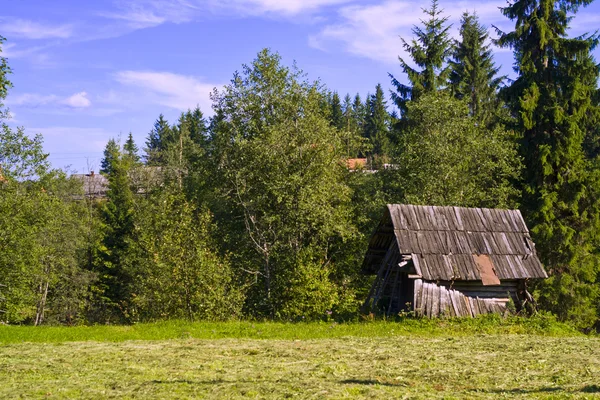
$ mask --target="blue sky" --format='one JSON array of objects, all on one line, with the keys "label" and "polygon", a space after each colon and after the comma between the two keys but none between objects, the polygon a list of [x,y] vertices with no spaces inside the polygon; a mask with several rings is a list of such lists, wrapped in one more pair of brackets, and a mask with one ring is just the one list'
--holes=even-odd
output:
[{"label": "blue sky", "polygon": [[[279,52],[287,65],[294,61],[313,79],[320,78],[329,88],[342,94],[359,92],[362,97],[379,83],[389,89],[388,71],[403,79],[397,59],[403,53],[399,35],[409,40],[412,26],[422,18],[421,7],[429,7],[429,1],[374,0],[370,1],[328,0],[11,0],[4,5],[0,17],[0,34],[8,39],[2,50],[14,72],[11,78],[14,85],[6,101],[13,115],[11,124],[25,127],[30,135],[41,133],[45,139],[45,146],[55,167],[69,166],[77,171],[97,170],[106,141],[111,137],[125,136],[131,131],[140,148],[155,119],[162,113],[173,122],[179,113],[198,104],[206,115],[211,115],[209,91],[227,83],[242,64],[251,62],[260,49],[267,47]],[[453,35],[457,35],[458,21],[463,10],[476,11],[484,24],[509,30],[511,25],[497,9],[507,3],[501,0],[459,1],[442,0],[441,4],[453,25]],[[573,35],[600,29],[600,1],[582,10],[573,22]],[[512,53],[497,48],[496,59],[505,74],[511,74]]]}]

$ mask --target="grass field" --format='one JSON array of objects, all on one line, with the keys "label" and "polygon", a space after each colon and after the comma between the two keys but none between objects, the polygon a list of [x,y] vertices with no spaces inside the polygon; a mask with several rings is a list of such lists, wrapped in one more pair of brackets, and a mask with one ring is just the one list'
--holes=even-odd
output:
[{"label": "grass field", "polygon": [[[544,331],[530,325],[526,334],[518,333],[517,324],[507,324],[496,329],[501,333],[483,332],[490,323],[406,322],[400,323],[383,322],[363,324],[295,324],[253,323],[196,324],[174,323],[143,325],[131,327],[52,328],[0,327],[0,398],[178,398],[423,398],[550,398],[600,398],[600,338],[585,336],[550,326]],[[69,334],[79,341],[69,341]]]}]

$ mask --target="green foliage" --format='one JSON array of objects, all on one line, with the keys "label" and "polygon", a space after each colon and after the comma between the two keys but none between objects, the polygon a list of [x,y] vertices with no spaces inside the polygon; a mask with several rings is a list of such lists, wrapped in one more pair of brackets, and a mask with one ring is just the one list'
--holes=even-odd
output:
[{"label": "green foliage", "polygon": [[2,47],[6,39],[0,35],[0,120],[7,116],[7,112],[4,108],[4,105],[2,101],[7,97],[8,91],[12,86],[12,84],[8,78],[8,75],[12,72],[7,62],[6,58],[1,56],[2,52]]},{"label": "green foliage", "polygon": [[151,195],[148,199],[139,201],[135,227],[135,240],[131,256],[135,261],[132,266],[133,282],[132,287],[136,319],[144,321],[172,318],[186,318],[190,320],[226,320],[240,317],[243,298],[241,291],[234,285],[232,270],[228,261],[219,257],[210,239],[211,215],[205,211],[197,210],[182,194],[172,190],[161,190]]},{"label": "green foliage", "polygon": [[250,288],[249,307],[253,313],[285,318],[300,316],[314,311],[291,306],[299,296],[289,292],[290,281],[302,283],[308,297],[313,285],[328,285],[323,274],[310,275],[318,281],[307,283],[304,268],[326,268],[333,260],[330,251],[331,242],[352,234],[353,230],[349,220],[349,189],[343,180],[344,171],[343,156],[345,148],[341,134],[328,122],[328,116],[321,106],[325,97],[318,82],[310,83],[301,80],[302,73],[295,69],[291,70],[281,65],[279,56],[264,49],[250,66],[244,66],[243,74],[235,74],[231,83],[221,92],[214,92],[213,99],[218,114],[222,119],[214,133],[218,168],[215,172],[220,183],[221,201],[229,204],[230,213],[224,222],[241,221],[234,246],[239,258],[233,263],[254,282]]},{"label": "green foliage", "polygon": [[109,188],[106,201],[101,208],[100,217],[102,224],[102,238],[100,244],[96,250],[96,257],[94,269],[99,275],[99,302],[98,307],[104,310],[102,318],[107,321],[114,320],[123,322],[130,320],[133,316],[130,308],[131,300],[131,286],[132,278],[130,270],[127,264],[131,240],[134,228],[134,201],[129,174],[130,165],[122,154],[116,150],[110,155],[111,161],[111,168],[108,176]]},{"label": "green foliage", "polygon": [[331,99],[331,121],[332,125],[338,129],[344,129],[344,122],[342,106],[340,98],[338,92],[333,92]]},{"label": "green foliage", "polygon": [[600,73],[591,53],[598,43],[597,35],[586,35],[576,38],[567,38],[568,22],[579,7],[587,5],[589,1],[520,0],[502,9],[504,15],[515,22],[514,32],[502,33],[497,43],[514,50],[518,79],[502,93],[511,107],[522,135],[521,148],[525,166],[523,178],[523,210],[543,262],[552,276],[540,289],[540,304],[557,313],[561,319],[576,321],[582,327],[589,327],[598,320],[597,307],[600,297],[598,278],[600,274],[600,261],[598,254],[600,219],[598,161],[585,157],[584,140],[590,139],[589,118],[597,108],[597,83]]},{"label": "green foliage", "polygon": [[112,172],[112,166],[114,159],[114,157],[119,155],[120,151],[120,146],[114,138],[110,138],[104,150],[103,154],[103,158],[100,165],[100,172],[109,176]]},{"label": "green foliage", "polygon": [[471,207],[514,207],[518,193],[513,185],[521,170],[521,163],[514,143],[510,134],[498,128],[491,131],[480,125],[470,116],[467,105],[443,93],[424,94],[419,101],[409,103],[406,117],[408,124],[407,130],[400,138],[397,156],[394,160],[395,168],[385,172],[394,184],[390,190],[394,191],[393,202],[428,205],[447,205]]},{"label": "green foliage", "polygon": [[139,149],[135,143],[132,133],[130,132],[126,141],[123,147],[123,151],[125,156],[129,161],[133,165],[140,163],[140,157],[138,154]]},{"label": "green foliage", "polygon": [[46,155],[43,151],[41,137],[28,138],[22,129],[12,130],[4,124],[0,136],[0,166],[4,174],[0,184],[0,280],[0,307],[2,320],[14,323],[26,322],[38,325],[47,319],[64,322],[71,322],[81,317],[85,307],[85,288],[95,277],[79,267],[79,252],[84,231],[80,218],[81,209],[71,202],[69,196],[77,192],[77,183],[68,179],[62,172],[49,170]]},{"label": "green foliage", "polygon": [[151,166],[160,166],[163,162],[161,157],[161,153],[172,135],[171,128],[168,123],[161,114],[155,122],[153,129],[149,132],[144,151],[146,153],[144,157],[146,165]]},{"label": "green foliage", "polygon": [[379,83],[376,87],[375,94],[370,96],[367,101],[365,129],[365,137],[370,141],[371,147],[371,156],[379,160],[384,160],[389,155],[391,150],[390,135],[390,116],[386,108],[386,104],[382,87]]},{"label": "green foliage", "polygon": [[432,0],[430,9],[423,9],[423,13],[430,18],[423,22],[423,28],[415,26],[412,31],[416,38],[409,43],[402,38],[403,47],[418,67],[423,68],[420,71],[411,67],[408,62],[399,57],[400,64],[409,81],[409,85],[403,84],[391,74],[389,75],[396,92],[392,92],[392,98],[403,115],[407,110],[407,101],[418,100],[421,95],[442,89],[446,86],[451,70],[446,64],[452,50],[452,42],[449,36],[450,25],[447,24],[448,17],[441,17],[443,10],[439,10],[437,0]]},{"label": "green foliage", "polygon": [[450,76],[450,87],[454,96],[459,99],[465,99],[468,103],[471,115],[486,125],[492,123],[498,111],[499,103],[497,92],[505,77],[497,75],[500,68],[495,65],[491,48],[489,43],[487,29],[480,24],[476,14],[463,13],[460,30],[461,40],[455,42],[452,58],[450,65],[452,69]]}]

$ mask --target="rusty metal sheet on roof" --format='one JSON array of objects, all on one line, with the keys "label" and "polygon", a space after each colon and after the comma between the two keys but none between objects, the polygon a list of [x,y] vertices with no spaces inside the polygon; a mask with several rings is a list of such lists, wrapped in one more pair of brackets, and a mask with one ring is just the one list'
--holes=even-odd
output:
[{"label": "rusty metal sheet on roof", "polygon": [[494,266],[489,256],[487,255],[473,255],[473,258],[477,266],[481,279],[483,286],[492,285],[500,285],[500,280],[496,274],[494,270]]}]

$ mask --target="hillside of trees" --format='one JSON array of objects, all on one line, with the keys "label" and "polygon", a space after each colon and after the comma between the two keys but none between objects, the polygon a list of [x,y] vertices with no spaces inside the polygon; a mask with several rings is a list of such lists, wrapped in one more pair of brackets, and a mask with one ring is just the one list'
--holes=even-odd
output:
[{"label": "hillside of trees", "polygon": [[[393,90],[388,94],[377,84],[372,95],[341,95],[318,81],[310,81],[300,69],[285,66],[277,52],[264,49],[227,84],[212,92],[212,116],[207,119],[199,108],[182,113],[177,122],[158,117],[143,144],[134,142],[131,134],[123,144],[116,138],[107,142],[101,172],[109,181],[105,198],[86,197],[81,182],[50,166],[41,136],[28,136],[23,128],[13,129],[7,124],[8,110],[0,103],[0,320],[10,324],[117,324],[180,318],[192,320],[269,319],[298,321],[325,318],[355,318],[371,282],[359,272],[369,236],[377,224],[386,203],[519,208],[524,215],[550,278],[533,287],[537,306],[582,329],[600,326],[600,70],[591,53],[599,41],[597,33],[574,37],[568,35],[569,20],[589,0],[517,0],[500,10],[514,25],[512,32],[497,31],[496,45],[513,50],[516,80],[501,76],[493,58],[489,28],[481,25],[476,14],[462,15],[459,40],[450,38],[448,18],[434,0],[410,38],[402,40],[408,59],[399,59],[402,76],[390,74]],[[0,102],[9,95],[11,70],[5,58],[0,57]],[[367,158],[365,166],[350,170],[347,159]]]}]

